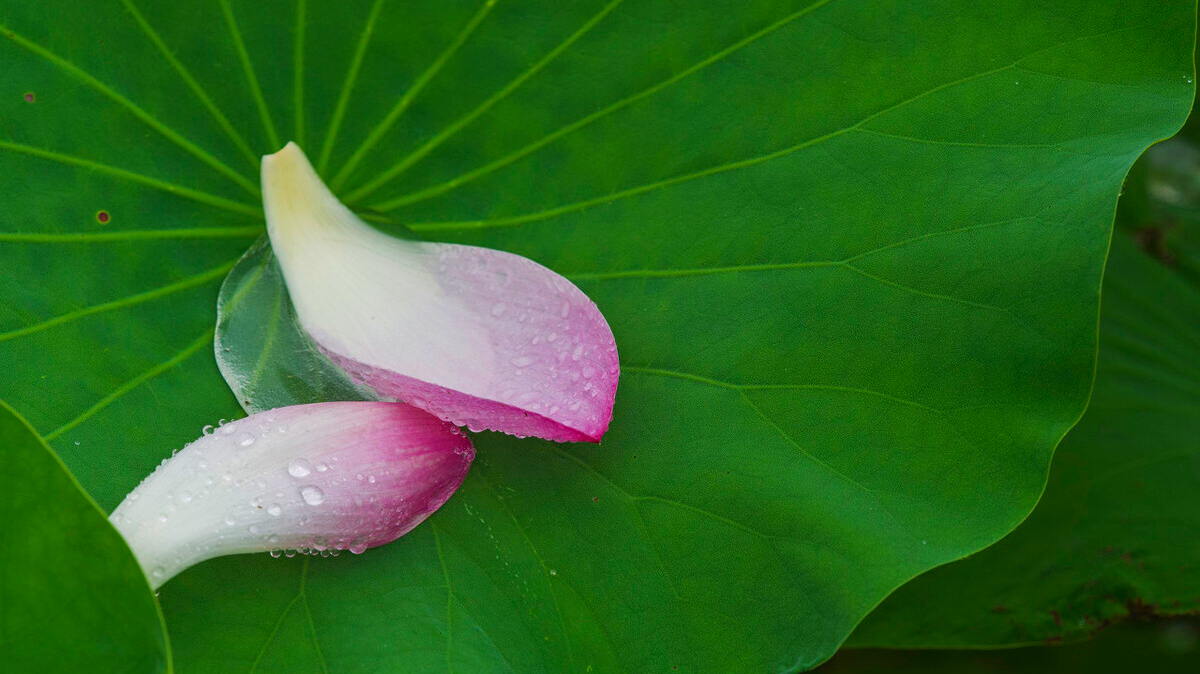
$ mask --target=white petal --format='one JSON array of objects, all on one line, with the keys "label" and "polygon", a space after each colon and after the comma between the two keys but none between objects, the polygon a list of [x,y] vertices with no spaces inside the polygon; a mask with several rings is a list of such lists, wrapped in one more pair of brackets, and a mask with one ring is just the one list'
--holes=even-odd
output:
[{"label": "white petal", "polygon": [[220,555],[290,549],[315,551],[348,549],[355,552],[392,541],[410,530],[439,508],[461,483],[475,454],[470,442],[457,428],[405,404],[380,402],[339,402],[287,407],[260,413],[225,425],[195,441],[164,462],[117,506],[110,519],[128,542],[155,587],[191,565]]},{"label": "white petal", "polygon": [[383,395],[398,398],[459,424],[557,440],[598,441],[610,423],[619,371],[616,349],[609,326],[593,302],[565,278],[521,256],[480,247],[407,241],[388,236],[363,223],[326,188],[298,147],[291,144],[262,163],[264,205],[270,238],[302,326],[334,361]]}]

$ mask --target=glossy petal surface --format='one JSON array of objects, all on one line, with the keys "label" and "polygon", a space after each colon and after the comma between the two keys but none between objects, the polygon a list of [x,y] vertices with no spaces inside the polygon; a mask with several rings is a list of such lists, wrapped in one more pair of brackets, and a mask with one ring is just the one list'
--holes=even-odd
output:
[{"label": "glossy petal surface", "polygon": [[357,553],[392,541],[410,531],[446,502],[465,477],[475,453],[471,443],[460,431],[422,411],[400,403],[372,402],[330,402],[275,409],[225,424],[174,454],[132,491],[111,516],[156,587],[191,565],[222,555],[290,549],[313,553],[328,550],[348,550]]},{"label": "glossy petal surface", "polygon": [[[461,426],[564,441],[599,441],[610,422],[619,371],[616,347],[609,327],[593,302],[569,281],[528,259],[507,252],[471,246],[405,241],[373,229],[344,207],[322,182],[298,146],[292,144],[263,160],[262,179],[268,232],[300,324],[333,362],[381,395],[398,398]],[[235,373],[230,378],[236,391],[242,378]]]}]

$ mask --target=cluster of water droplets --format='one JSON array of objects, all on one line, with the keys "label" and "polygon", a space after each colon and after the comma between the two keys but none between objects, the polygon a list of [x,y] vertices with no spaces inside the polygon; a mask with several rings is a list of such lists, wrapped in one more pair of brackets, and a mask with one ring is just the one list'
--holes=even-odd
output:
[{"label": "cluster of water droplets", "polygon": [[438,508],[459,485],[474,455],[469,442],[459,431],[408,407],[384,403],[325,403],[332,416],[315,423],[299,408],[264,412],[241,420],[203,428],[203,436],[162,462],[121,504],[110,519],[122,533],[153,580],[163,582],[188,566],[214,556],[244,552],[277,551],[329,556],[347,550],[356,554],[401,536]]},{"label": "cluster of water droplets", "polygon": [[[465,304],[487,329],[494,358],[492,378],[482,396],[577,428],[602,432],[608,425],[619,369],[615,341],[597,306],[567,279],[526,258],[496,250],[449,244],[428,244],[435,247],[439,282],[450,297]],[[513,419],[496,419],[498,412],[490,408],[482,415],[472,415],[469,408],[448,411],[416,391],[405,397],[406,402],[438,414],[448,421],[475,431],[500,428]],[[429,397],[438,397],[436,389]]]}]

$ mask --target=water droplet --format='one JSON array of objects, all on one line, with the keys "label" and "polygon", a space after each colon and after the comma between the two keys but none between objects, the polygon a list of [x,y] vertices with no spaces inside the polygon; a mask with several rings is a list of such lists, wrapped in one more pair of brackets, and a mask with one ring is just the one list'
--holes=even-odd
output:
[{"label": "water droplet", "polygon": [[325,496],[322,490],[315,486],[309,485],[301,488],[300,491],[301,496],[305,503],[311,506],[316,506],[321,504],[324,500]]},{"label": "water droplet", "polygon": [[247,432],[243,432],[237,436],[235,440],[238,445],[242,447],[247,447],[251,445],[256,441],[253,435]]},{"label": "water droplet", "polygon": [[356,554],[362,554],[366,550],[368,546],[365,542],[359,542],[357,543],[352,543],[348,549],[351,553]]},{"label": "water droplet", "polygon": [[311,472],[311,464],[305,459],[302,458],[291,461],[288,467],[288,474],[295,478],[302,478],[308,476]]},{"label": "water droplet", "polygon": [[262,497],[255,497],[249,501],[249,505],[254,508],[261,509],[262,505]]},{"label": "water droplet", "polygon": [[294,558],[297,553],[297,551],[293,549],[287,549],[284,553],[287,558]]},{"label": "water droplet", "polygon": [[551,576],[555,576],[557,575],[557,571],[555,569],[551,569],[550,568],[549,573]]},{"label": "water droplet", "polygon": [[168,521],[170,515],[166,512],[162,512],[158,517],[159,522],[164,522]]},{"label": "water droplet", "polygon": [[165,576],[165,569],[160,566],[155,566],[151,573],[154,578],[161,578]]},{"label": "water droplet", "polygon": [[317,472],[325,472],[329,470],[328,464],[321,462],[316,464],[315,468],[316,468]]},{"label": "water droplet", "polygon": [[376,483],[376,476],[372,474],[368,476],[368,482],[372,484]]},{"label": "water droplet", "polygon": [[272,503],[267,509],[268,514],[276,517],[280,516],[282,511],[281,506],[277,503]]},{"label": "water droplet", "polygon": [[226,525],[231,526],[235,525],[236,524],[236,520],[231,514],[224,519]]},{"label": "water droplet", "polygon": [[211,435],[215,428],[211,425],[205,425],[202,430],[202,434],[205,436]]},{"label": "water droplet", "polygon": [[585,378],[591,378],[595,373],[595,369],[589,365],[585,365],[582,369],[582,376]]},{"label": "water droplet", "polygon": [[278,558],[282,556],[282,551],[278,549],[272,549],[269,553],[271,557],[276,558]]},{"label": "water droplet", "polygon": [[237,427],[233,422],[225,423],[224,424],[224,420],[220,420],[223,424],[220,429],[222,434],[229,435],[234,433]]},{"label": "water droplet", "polygon": [[185,504],[191,502],[193,498],[192,492],[185,490],[180,492],[179,497],[180,502]]},{"label": "water droplet", "polygon": [[512,364],[517,367],[526,367],[530,365],[534,362],[533,358],[526,356],[520,356],[511,360]]},{"label": "water droplet", "polygon": [[493,316],[498,317],[502,316],[506,310],[506,305],[503,303],[497,303],[493,308],[491,312]]}]

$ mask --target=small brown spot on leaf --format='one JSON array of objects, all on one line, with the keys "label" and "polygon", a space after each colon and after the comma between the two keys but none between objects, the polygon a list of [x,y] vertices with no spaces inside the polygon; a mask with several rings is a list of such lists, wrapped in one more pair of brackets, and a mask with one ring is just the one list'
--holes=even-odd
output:
[{"label": "small brown spot on leaf", "polygon": [[592,502],[598,502],[599,500],[599,498],[594,496],[592,500],[594,501]]},{"label": "small brown spot on leaf", "polygon": [[34,103],[36,99],[34,92],[26,92],[24,95],[24,100],[28,103]]},{"label": "small brown spot on leaf", "polygon": [[96,212],[96,219],[99,223],[104,224],[108,223],[111,218],[110,213],[104,210]]}]

